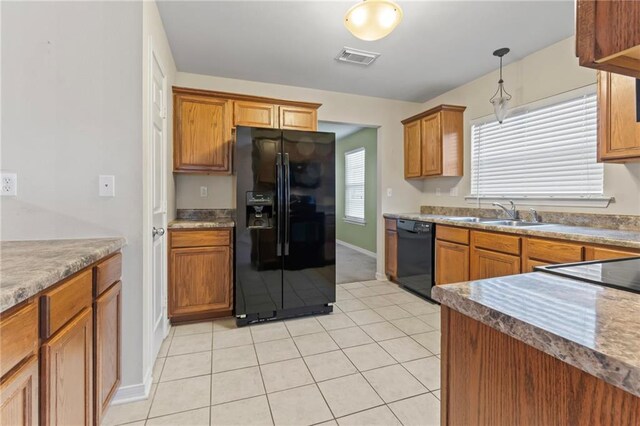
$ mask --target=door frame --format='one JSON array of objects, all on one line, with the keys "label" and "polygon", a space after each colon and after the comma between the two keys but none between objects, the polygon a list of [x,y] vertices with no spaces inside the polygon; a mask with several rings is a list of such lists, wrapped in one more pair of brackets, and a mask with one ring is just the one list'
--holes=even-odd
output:
[{"label": "door frame", "polygon": [[[152,127],[152,111],[153,107],[151,86],[153,79],[153,64],[155,60],[164,76],[163,89],[164,97],[163,101],[165,118],[163,126],[162,155],[161,165],[162,169],[162,185],[165,190],[163,228],[167,230],[167,196],[166,192],[168,168],[167,163],[167,142],[169,97],[167,79],[167,72],[159,54],[154,48],[153,38],[149,35],[147,45],[146,58],[147,68],[144,72],[143,80],[146,92],[146,111],[143,111],[143,125],[146,131],[146,136],[143,140],[143,215],[142,250],[143,254],[142,333],[143,381],[145,388],[145,395],[149,394],[153,367],[156,355],[153,351],[153,335],[154,323],[152,302],[153,298],[153,238],[151,231],[153,224],[153,206],[152,191],[153,185],[152,152],[150,148],[153,136]],[[168,336],[169,328],[169,322],[167,312],[167,289],[165,288],[162,300],[163,318],[162,326],[164,337]],[[165,232],[164,252],[166,258],[168,232]],[[166,285],[167,276],[166,263],[163,274]]]}]

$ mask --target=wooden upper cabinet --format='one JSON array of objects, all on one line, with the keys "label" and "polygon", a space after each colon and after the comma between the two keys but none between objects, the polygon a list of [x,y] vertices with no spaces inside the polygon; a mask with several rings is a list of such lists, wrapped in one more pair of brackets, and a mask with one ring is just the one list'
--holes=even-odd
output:
[{"label": "wooden upper cabinet", "polygon": [[421,172],[422,176],[436,176],[442,174],[441,137],[441,115],[437,113],[430,116],[423,118],[420,123],[421,129],[421,161],[422,165]]},{"label": "wooden upper cabinet", "polygon": [[630,77],[606,72],[598,72],[598,161],[603,162],[621,162],[640,161],[640,124],[637,120],[638,107],[636,99],[636,80]]},{"label": "wooden upper cabinet", "polygon": [[577,0],[576,21],[576,50],[580,65],[604,71],[608,71],[633,77],[640,78],[640,1],[634,0]]},{"label": "wooden upper cabinet", "polygon": [[227,174],[231,173],[232,131],[232,102],[226,99],[179,93],[174,92],[174,172],[204,173]]},{"label": "wooden upper cabinet", "polygon": [[404,150],[405,178],[421,178],[441,176],[463,176],[463,137],[464,133],[463,114],[466,107],[447,105],[441,105],[402,121],[404,128]]},{"label": "wooden upper cabinet", "polygon": [[277,106],[272,104],[247,101],[234,101],[234,116],[233,123],[234,127],[239,125],[243,126],[253,127],[278,128],[278,117]]},{"label": "wooden upper cabinet", "polygon": [[89,308],[84,310],[46,342],[41,346],[40,391],[41,412],[40,419],[42,425],[90,425],[93,421],[92,413],[93,405],[93,349],[92,333],[93,327],[92,310]]},{"label": "wooden upper cabinet", "polygon": [[313,108],[290,106],[279,106],[279,127],[282,129],[296,130],[315,131],[317,130],[317,109]]},{"label": "wooden upper cabinet", "polygon": [[404,125],[404,169],[405,179],[412,178],[418,178],[422,176],[421,155],[421,124],[420,119]]}]

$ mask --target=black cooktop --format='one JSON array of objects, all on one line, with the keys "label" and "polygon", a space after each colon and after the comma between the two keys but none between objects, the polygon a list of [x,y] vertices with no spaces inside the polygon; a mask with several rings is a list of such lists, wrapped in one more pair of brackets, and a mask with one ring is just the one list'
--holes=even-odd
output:
[{"label": "black cooktop", "polygon": [[577,263],[557,265],[552,265],[537,267],[536,270],[550,273],[587,282],[633,292],[640,294],[640,257],[634,258],[616,259],[601,261],[593,261]]}]

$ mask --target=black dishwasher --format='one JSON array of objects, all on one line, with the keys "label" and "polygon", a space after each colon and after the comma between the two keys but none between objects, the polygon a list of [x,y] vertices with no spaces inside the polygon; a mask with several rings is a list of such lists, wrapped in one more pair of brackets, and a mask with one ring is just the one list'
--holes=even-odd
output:
[{"label": "black dishwasher", "polygon": [[400,219],[397,219],[397,226],[398,243],[397,254],[397,279],[398,283],[424,297],[431,299],[431,291],[434,284],[434,264],[435,224],[426,222]]}]

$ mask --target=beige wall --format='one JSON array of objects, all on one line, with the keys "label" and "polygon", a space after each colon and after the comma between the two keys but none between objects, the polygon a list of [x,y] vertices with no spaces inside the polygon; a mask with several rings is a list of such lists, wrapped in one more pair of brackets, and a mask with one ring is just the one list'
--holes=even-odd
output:
[{"label": "beige wall", "polygon": [[[403,177],[403,132],[400,120],[420,111],[420,104],[288,86],[177,72],[175,84],[179,86],[256,95],[269,97],[322,103],[318,116],[319,120],[363,125],[371,127],[378,127],[378,183],[379,193],[385,195],[378,198],[378,247],[383,247],[384,234],[381,212],[417,211],[423,183],[405,181]],[[235,207],[234,180],[228,177],[202,176],[176,176],[177,208]],[[202,184],[209,187],[209,197],[204,201],[199,195],[199,188]],[[383,251],[379,252],[377,261],[379,273],[383,271]],[[393,197],[386,197],[386,188],[392,188]]]},{"label": "beige wall", "polygon": [[[504,68],[505,87],[514,97],[512,102],[514,106],[525,104],[590,84],[596,84],[596,72],[587,68],[579,67],[575,52],[574,38],[572,37],[532,54]],[[464,198],[470,192],[470,158],[471,148],[470,121],[493,113],[492,107],[488,100],[496,90],[498,76],[496,71],[426,102],[423,106],[423,110],[441,104],[456,104],[468,106],[465,112],[465,169],[463,178],[434,178],[425,180],[420,200],[422,205],[473,207],[477,204],[468,204]],[[606,195],[615,197],[615,202],[605,208],[535,206],[542,210],[570,211],[612,214],[640,214],[640,163],[626,165],[620,164],[604,164],[604,190]],[[449,196],[451,187],[457,190],[458,196]],[[440,188],[442,196],[436,196],[436,188]]]}]

